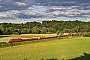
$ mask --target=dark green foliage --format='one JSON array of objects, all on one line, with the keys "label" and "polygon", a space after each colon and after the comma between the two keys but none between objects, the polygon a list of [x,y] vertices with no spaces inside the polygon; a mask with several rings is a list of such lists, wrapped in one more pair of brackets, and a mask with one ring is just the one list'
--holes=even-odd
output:
[{"label": "dark green foliage", "polygon": [[86,37],[90,37],[90,32],[89,32],[85,34]]},{"label": "dark green foliage", "polygon": [[17,32],[12,33],[15,35],[21,35]]},{"label": "dark green foliage", "polygon": [[2,32],[0,28],[0,35],[4,34],[3,33],[3,30]]},{"label": "dark green foliage", "polygon": [[90,32],[90,22],[86,22],[75,20],[77,21],[59,21],[54,20],[50,21],[43,21],[42,23],[34,21],[35,22],[28,22],[19,24],[9,23],[0,23],[0,34],[2,35],[3,34],[7,35],[16,34],[42,34],[51,33],[55,33],[59,31],[61,33],[79,33]]},{"label": "dark green foliage", "polygon": [[24,58],[24,60],[30,60],[28,58]]}]

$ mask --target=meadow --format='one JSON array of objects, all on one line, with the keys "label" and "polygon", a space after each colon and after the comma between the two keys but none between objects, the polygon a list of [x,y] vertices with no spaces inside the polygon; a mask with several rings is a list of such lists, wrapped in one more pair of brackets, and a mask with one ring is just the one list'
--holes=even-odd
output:
[{"label": "meadow", "polygon": [[[84,56],[83,52],[84,53],[90,54],[90,37],[72,37],[74,38],[58,39],[60,38],[54,39],[48,39],[48,41],[42,41],[34,43],[27,44],[23,45],[11,46],[13,47],[0,48],[0,60],[45,60],[50,59],[54,58],[52,59],[62,60],[66,60],[82,56]],[[12,37],[10,36],[8,37],[6,38],[8,38]],[[18,37],[17,35],[16,37]],[[86,60],[88,60],[87,58]]]}]

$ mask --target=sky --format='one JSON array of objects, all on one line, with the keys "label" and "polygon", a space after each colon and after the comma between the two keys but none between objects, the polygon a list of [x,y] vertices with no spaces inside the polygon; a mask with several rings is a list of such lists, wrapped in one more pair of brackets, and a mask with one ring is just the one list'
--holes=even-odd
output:
[{"label": "sky", "polygon": [[90,0],[7,0],[3,1],[5,0],[0,0],[0,23],[6,22],[7,23],[22,23],[34,21],[41,22],[45,20],[59,20],[63,21],[62,20],[66,21],[70,20],[69,21],[77,20],[84,21],[90,21]]}]

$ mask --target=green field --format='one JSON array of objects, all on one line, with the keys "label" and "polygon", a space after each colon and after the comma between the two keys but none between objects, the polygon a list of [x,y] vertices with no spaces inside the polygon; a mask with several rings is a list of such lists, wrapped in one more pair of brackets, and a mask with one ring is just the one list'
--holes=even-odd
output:
[{"label": "green field", "polygon": [[[38,60],[43,59],[41,60],[45,59],[43,60],[54,58],[60,60],[65,60],[74,58],[79,57],[85,55],[82,53],[86,52],[84,53],[90,54],[90,38],[88,37],[73,37],[75,38],[60,39],[56,38],[58,39],[48,40],[50,41],[45,41],[34,43],[33,43],[22,45],[13,46],[13,47],[0,48],[0,60]],[[86,60],[88,60],[87,58]]]}]

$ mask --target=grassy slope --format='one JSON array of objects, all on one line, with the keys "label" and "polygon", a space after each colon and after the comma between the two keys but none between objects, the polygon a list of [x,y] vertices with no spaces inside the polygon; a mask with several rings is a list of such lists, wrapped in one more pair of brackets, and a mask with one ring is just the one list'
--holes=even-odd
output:
[{"label": "grassy slope", "polygon": [[53,40],[42,42],[33,43],[24,45],[13,46],[13,47],[0,48],[0,59],[3,60],[24,60],[24,58],[27,58],[31,60],[34,60],[38,59],[39,60],[43,58],[45,59],[52,58],[56,58],[60,60],[62,60],[63,57],[65,60],[76,57],[83,55],[84,51],[85,52],[90,54],[90,38],[86,37],[75,37],[77,38],[65,39],[61,39]]}]

